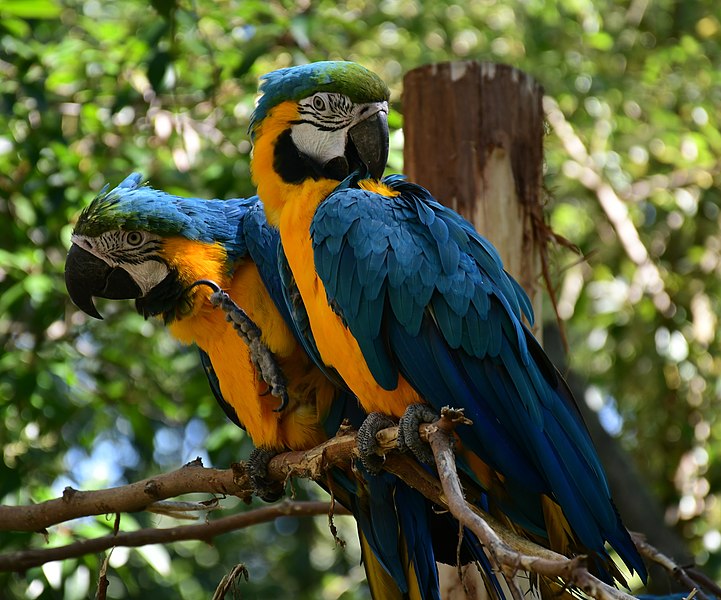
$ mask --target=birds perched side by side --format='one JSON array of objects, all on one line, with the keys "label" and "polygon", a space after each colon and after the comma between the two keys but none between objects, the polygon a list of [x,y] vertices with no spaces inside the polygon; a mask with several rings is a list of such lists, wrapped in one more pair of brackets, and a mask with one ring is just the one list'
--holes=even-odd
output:
[{"label": "birds perched side by side", "polygon": [[[66,263],[66,286],[75,304],[88,314],[101,319],[92,298],[135,299],[136,308],[142,315],[161,317],[176,338],[199,347],[208,378],[218,402],[233,421],[246,430],[257,447],[267,452],[310,449],[335,434],[344,418],[359,426],[363,416],[354,397],[344,388],[333,384],[307,355],[293,333],[304,322],[295,306],[296,320],[292,320],[282,292],[282,282],[277,259],[279,239],[277,231],[268,226],[259,199],[209,200],[177,197],[141,184],[140,175],[132,174],[113,190],[101,192],[79,216]],[[358,523],[365,568],[373,598],[440,599],[435,560],[455,562],[458,526],[448,514],[436,514],[430,501],[388,473],[369,474],[361,464],[331,469],[323,486],[331,489],[339,502],[351,510]],[[223,312],[212,307],[213,288],[195,283],[210,279],[243,309],[250,327],[254,327],[269,355],[259,358],[226,320]],[[268,356],[275,365],[283,399],[273,396],[258,367]],[[463,562],[484,558],[471,533],[463,541]],[[314,340],[305,334],[305,344]]]},{"label": "birds perched side by side", "polygon": [[521,287],[505,272],[497,251],[461,216],[436,201],[425,189],[394,176],[381,180],[388,153],[388,89],[377,75],[352,62],[323,62],[278,70],[262,77],[259,100],[250,125],[253,144],[252,173],[270,224],[279,229],[284,262],[292,277],[286,278],[302,301],[323,367],[336,371],[367,412],[401,418],[402,435],[412,447],[419,420],[426,420],[445,405],[462,408],[474,424],[458,427],[460,466],[487,490],[491,510],[505,516],[532,537],[565,554],[590,554],[593,569],[606,581],[624,580],[604,545],[608,542],[630,569],[645,578],[646,569],[613,504],[603,469],[570,391],[522,320],[522,315],[533,321],[531,305]]},{"label": "birds perched side by side", "polygon": [[[400,418],[401,440],[424,462],[427,452],[417,439],[418,423],[433,419],[444,405],[462,408],[473,424],[457,427],[459,467],[484,490],[482,506],[531,539],[566,555],[589,554],[592,569],[607,583],[624,580],[605,545],[609,545],[631,571],[646,579],[646,569],[614,506],[603,469],[570,391],[522,319],[533,322],[532,308],[523,290],[504,270],[498,251],[458,214],[437,202],[428,191],[397,176],[382,177],[388,154],[388,89],[376,74],[350,62],[323,62],[280,70],[264,76],[250,127],[253,149],[251,170],[268,222],[257,199],[224,201],[181,199],[141,186],[136,176],[95,200],[78,220],[66,271],[69,292],[80,308],[97,317],[91,297],[134,298],[140,313],[161,316],[178,339],[199,344],[218,400],[259,446],[272,450],[308,448],[328,436],[327,426],[357,399],[369,419],[358,434],[370,473],[362,467],[343,484],[370,551],[366,556],[384,567],[368,577],[375,597],[409,594],[421,598],[439,598],[431,547],[440,544],[429,505],[395,481],[373,473],[378,466],[371,459],[376,425]],[[193,283],[211,278],[245,310],[287,381],[287,405],[266,394],[268,386],[256,373],[258,361],[210,303],[211,290]],[[490,568],[469,534],[467,553],[485,567],[491,592],[497,592]]]}]

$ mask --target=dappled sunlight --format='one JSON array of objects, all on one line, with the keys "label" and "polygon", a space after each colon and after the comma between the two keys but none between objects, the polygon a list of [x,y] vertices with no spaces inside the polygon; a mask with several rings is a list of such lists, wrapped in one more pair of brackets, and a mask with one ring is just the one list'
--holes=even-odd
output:
[{"label": "dappled sunlight", "polygon": [[[0,501],[8,505],[35,502],[62,494],[63,489],[113,486],[176,468],[200,455],[206,465],[226,466],[249,456],[249,436],[226,420],[208,389],[195,349],[178,346],[157,321],[140,318],[130,302],[98,302],[106,321],[96,322],[71,306],[62,279],[73,220],[107,182],[114,186],[133,170],[169,193],[222,198],[251,196],[248,126],[259,75],[280,67],[326,59],[353,59],[379,73],[391,87],[389,172],[403,171],[401,103],[404,73],[421,64],[450,60],[496,61],[522,68],[544,85],[547,130],[544,141],[548,223],[580,249],[581,255],[553,248],[553,276],[569,345],[569,363],[590,382],[583,399],[638,465],[671,524],[716,579],[721,575],[721,421],[721,334],[721,144],[719,20],[716,3],[526,1],[422,2],[418,0],[269,2],[246,0],[149,3],[139,0],[57,2],[52,0],[0,5],[0,436],[2,443]],[[244,597],[367,598],[353,523],[348,517],[335,520],[347,547],[336,548],[325,518],[287,520],[225,536],[212,547],[184,541],[165,550],[128,551],[117,547],[111,558],[109,597],[208,598],[222,576],[239,561],[247,563],[251,580],[238,585]],[[92,594],[101,560],[90,556],[66,564],[51,563],[6,583],[9,596],[40,598],[49,594],[74,600]],[[49,532],[51,544],[112,531],[113,521],[101,517],[75,522]],[[0,541],[2,549],[45,546],[41,535],[24,535]],[[141,528],[161,518],[142,514],[122,517],[122,528]],[[299,498],[322,494],[299,484]]]}]

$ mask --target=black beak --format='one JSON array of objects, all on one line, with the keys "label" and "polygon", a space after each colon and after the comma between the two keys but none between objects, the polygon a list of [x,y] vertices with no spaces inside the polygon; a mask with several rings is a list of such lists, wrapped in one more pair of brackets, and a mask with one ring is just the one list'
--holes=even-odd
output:
[{"label": "black beak", "polygon": [[379,111],[354,126],[348,132],[359,159],[366,167],[371,177],[378,179],[382,177],[387,162],[389,150],[389,132],[387,120],[387,112]]},{"label": "black beak", "polygon": [[126,271],[118,267],[112,267],[100,259],[73,243],[70,249],[66,260],[65,271],[66,286],[71,299],[77,307],[90,316],[95,318],[102,319],[93,302],[93,296],[111,299],[131,299],[139,297],[143,292]]}]

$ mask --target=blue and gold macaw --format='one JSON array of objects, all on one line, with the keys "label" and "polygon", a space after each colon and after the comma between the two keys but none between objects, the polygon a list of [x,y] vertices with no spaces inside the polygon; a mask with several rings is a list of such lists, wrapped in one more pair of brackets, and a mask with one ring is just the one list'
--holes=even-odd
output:
[{"label": "blue and gold macaw", "polygon": [[325,368],[336,372],[355,394],[366,412],[401,418],[402,438],[413,442],[418,423],[447,405],[463,408],[474,424],[458,427],[460,466],[488,491],[490,510],[504,515],[530,536],[567,555],[590,554],[595,571],[606,581],[624,581],[605,546],[608,542],[628,567],[645,578],[646,569],[613,504],[602,467],[570,390],[521,319],[533,320],[531,305],[521,287],[505,272],[497,251],[460,215],[436,202],[426,190],[395,175],[381,180],[388,154],[388,89],[379,77],[356,63],[324,62],[278,70],[262,77],[259,100],[251,121],[253,145],[252,172],[270,224],[279,228],[287,297],[299,296],[305,308],[312,335]]},{"label": "blue and gold macaw", "polygon": [[[82,212],[74,231],[66,265],[66,282],[71,298],[85,313],[101,319],[92,298],[135,299],[137,309],[143,316],[161,316],[176,339],[198,345],[214,394],[230,418],[248,432],[257,447],[274,452],[310,449],[334,434],[345,417],[357,422],[363,418],[355,398],[326,378],[305,353],[292,331],[304,320],[298,315],[292,321],[284,300],[277,258],[279,242],[278,232],[267,225],[259,199],[207,200],[177,197],[141,184],[140,175],[132,174],[112,191],[104,191]],[[457,524],[446,514],[437,514],[421,495],[386,472],[374,476],[364,471],[362,465],[331,470],[325,488],[331,488],[339,501],[352,511],[358,523],[365,568],[373,598],[440,599],[435,561],[455,562]],[[258,369],[258,360],[226,320],[224,313],[211,307],[212,288],[194,284],[200,280],[211,280],[230,295],[257,328],[285,378],[285,401],[272,396]],[[464,561],[486,560],[470,532],[463,540]],[[313,340],[306,332],[305,343]]]}]

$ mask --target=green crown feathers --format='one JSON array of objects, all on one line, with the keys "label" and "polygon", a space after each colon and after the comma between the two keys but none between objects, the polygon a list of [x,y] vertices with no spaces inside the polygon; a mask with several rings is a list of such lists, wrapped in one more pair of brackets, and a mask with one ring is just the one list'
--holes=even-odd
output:
[{"label": "green crown feathers", "polygon": [[389,99],[389,90],[379,76],[359,64],[345,61],[324,61],[276,70],[261,77],[261,83],[259,89],[261,96],[251,118],[249,129],[252,135],[256,127],[267,115],[272,108],[286,100],[298,101],[317,92],[341,93],[347,96],[355,103],[381,102]]}]

